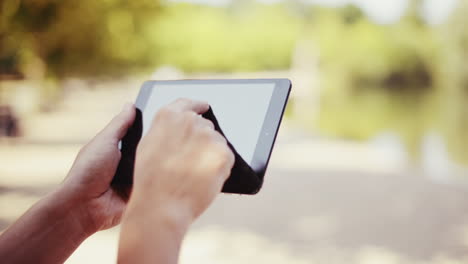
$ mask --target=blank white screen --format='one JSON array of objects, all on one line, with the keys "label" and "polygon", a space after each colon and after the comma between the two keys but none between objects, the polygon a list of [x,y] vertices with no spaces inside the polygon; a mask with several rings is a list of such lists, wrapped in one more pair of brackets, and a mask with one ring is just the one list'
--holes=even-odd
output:
[{"label": "blank white screen", "polygon": [[254,84],[183,84],[179,85],[163,84],[157,84],[155,85],[143,111],[143,136],[147,133],[152,120],[159,109],[163,106],[168,104],[181,97],[208,102],[212,107],[221,128],[225,135],[245,161],[251,164],[255,149],[274,89],[275,83],[256,83]]}]

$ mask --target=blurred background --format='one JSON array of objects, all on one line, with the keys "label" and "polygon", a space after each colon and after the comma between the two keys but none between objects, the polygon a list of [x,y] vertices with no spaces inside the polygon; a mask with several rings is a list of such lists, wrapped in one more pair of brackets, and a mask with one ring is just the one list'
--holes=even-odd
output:
[{"label": "blurred background", "polygon": [[[80,147],[96,134],[120,109],[125,102],[134,100],[143,81],[151,79],[246,78],[291,78],[293,90],[266,177],[264,188],[257,196],[222,195],[192,228],[182,250],[181,263],[338,263],[375,264],[426,263],[468,263],[468,16],[468,0],[256,0],[100,0],[1,0],[0,5],[0,231],[4,229],[42,196],[56,187],[66,175]],[[115,263],[119,228],[97,233],[86,241],[67,263]]]}]

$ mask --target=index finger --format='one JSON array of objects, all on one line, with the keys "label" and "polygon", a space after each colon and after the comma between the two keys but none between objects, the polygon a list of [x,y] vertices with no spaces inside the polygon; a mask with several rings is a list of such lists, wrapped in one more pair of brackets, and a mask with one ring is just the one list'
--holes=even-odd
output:
[{"label": "index finger", "polygon": [[206,102],[198,101],[185,98],[180,98],[175,101],[168,106],[171,108],[180,111],[189,111],[194,112],[198,114],[202,114],[209,110],[209,104]]}]

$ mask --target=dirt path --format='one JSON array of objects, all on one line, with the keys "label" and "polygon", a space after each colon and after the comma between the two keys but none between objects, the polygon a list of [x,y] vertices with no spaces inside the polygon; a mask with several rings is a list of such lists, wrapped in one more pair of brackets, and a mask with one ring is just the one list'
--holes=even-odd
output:
[{"label": "dirt path", "polygon": [[[434,184],[422,176],[408,172],[402,164],[388,159],[382,151],[367,144],[330,140],[311,136],[296,130],[286,122],[280,134],[266,179],[264,188],[258,196],[222,195],[208,211],[192,228],[182,251],[181,263],[332,263],[386,264],[429,263],[451,264],[468,262],[468,190],[455,186]],[[0,143],[0,229],[3,229],[43,195],[55,187],[65,175],[81,145],[96,133],[117,112],[123,102],[133,100],[138,90],[137,82],[122,85],[111,90],[75,91],[70,93],[55,112],[36,115],[27,120],[25,125],[28,130],[26,138],[16,145]],[[114,263],[117,245],[118,228],[96,234],[86,241],[67,263]]]},{"label": "dirt path", "polygon": [[[183,250],[182,263],[192,263],[194,258],[196,263],[247,263],[254,259],[259,263],[459,263],[442,261],[468,260],[468,191],[459,187],[435,184],[418,175],[357,172],[317,168],[288,168],[274,158],[268,173],[263,190],[256,196],[222,195],[201,219],[194,225]],[[30,160],[41,151],[41,147],[16,146],[17,156],[10,156],[10,161],[0,167],[2,185],[0,189],[0,224],[3,229],[45,193],[50,190],[60,181],[74,157],[78,146],[70,145],[44,148],[43,160],[38,160],[28,167],[12,161],[23,159]],[[112,263],[115,257],[118,229],[99,233],[87,241],[71,259],[69,263],[80,263],[93,260],[99,251],[99,263]],[[280,142],[275,149],[278,155],[288,147],[288,143]],[[50,163],[64,165],[40,167],[48,158]],[[5,161],[6,154],[0,149],[0,160]],[[7,171],[10,177],[4,177]]]}]

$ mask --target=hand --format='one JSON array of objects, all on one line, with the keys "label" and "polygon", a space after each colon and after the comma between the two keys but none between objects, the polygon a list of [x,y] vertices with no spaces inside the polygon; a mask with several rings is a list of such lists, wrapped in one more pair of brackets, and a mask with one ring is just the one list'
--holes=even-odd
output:
[{"label": "hand", "polygon": [[125,207],[125,203],[110,187],[110,183],[115,173],[120,157],[120,152],[118,148],[118,142],[124,135],[135,117],[135,108],[129,104],[119,115],[114,118],[108,126],[80,151],[67,178],[57,190],[47,195],[33,206],[4,232],[0,236],[0,258],[3,262],[12,263],[63,263],[82,242],[90,235],[98,230],[110,227],[119,222]]},{"label": "hand", "polygon": [[81,149],[67,177],[61,187],[60,192],[68,196],[69,200],[73,201],[75,209],[71,213],[75,215],[86,232],[93,233],[97,231],[109,228],[118,224],[126,206],[126,202],[109,186],[115,174],[121,155],[118,145],[119,142],[133,122],[135,117],[135,107],[129,103],[102,131],[85,146]]},{"label": "hand", "polygon": [[220,192],[225,181],[229,175],[234,162],[234,156],[228,146],[225,138],[215,131],[213,123],[199,116],[210,108],[208,104],[184,99],[180,99],[161,109],[156,115],[148,132],[140,142],[137,150],[134,177],[134,184],[132,192],[122,225],[119,247],[119,263],[177,263],[178,253],[185,233],[189,226],[209,205]]},{"label": "hand", "polygon": [[135,169],[134,190],[135,200],[144,201],[150,207],[170,207],[171,211],[176,211],[187,216],[191,221],[200,215],[209,205],[220,192],[225,181],[229,175],[234,162],[234,155],[228,146],[225,138],[214,130],[214,124],[199,115],[208,110],[209,106],[207,103],[193,101],[186,99],[180,99],[163,108],[157,113],[147,134],[141,141],[137,150]]}]

